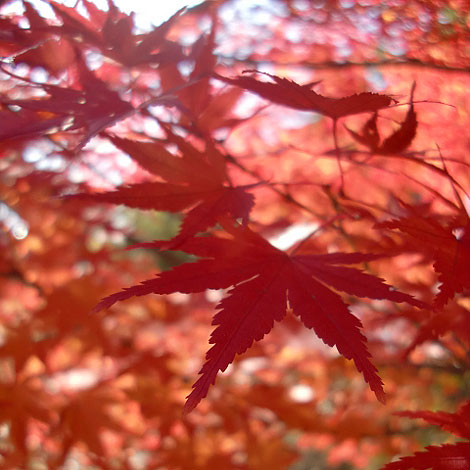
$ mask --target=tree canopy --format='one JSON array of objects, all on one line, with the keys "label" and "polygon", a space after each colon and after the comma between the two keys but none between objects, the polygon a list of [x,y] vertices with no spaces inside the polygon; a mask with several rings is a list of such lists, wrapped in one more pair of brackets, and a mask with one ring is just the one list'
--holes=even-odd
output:
[{"label": "tree canopy", "polygon": [[470,158],[470,8],[467,0],[308,0],[208,0],[180,10],[161,24],[144,29],[134,14],[123,13],[113,2],[0,1],[0,469],[41,469],[82,468],[145,470],[351,470],[470,470]]}]

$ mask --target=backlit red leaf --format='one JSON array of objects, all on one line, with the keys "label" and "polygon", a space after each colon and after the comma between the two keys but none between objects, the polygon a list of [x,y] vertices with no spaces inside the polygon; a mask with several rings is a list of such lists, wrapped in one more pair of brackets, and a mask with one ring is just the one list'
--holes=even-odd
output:
[{"label": "backlit red leaf", "polygon": [[470,440],[470,401],[468,401],[462,405],[456,413],[451,413],[439,411],[440,412],[434,412],[426,410],[422,411],[406,411],[395,413],[399,416],[411,418],[419,418],[424,420],[429,424],[438,426],[447,431],[450,432],[459,437]]},{"label": "backlit red leaf", "polygon": [[374,112],[380,109],[388,107],[392,102],[392,98],[386,95],[382,95],[374,93],[366,92],[341,98],[332,98],[323,96],[311,90],[310,85],[300,85],[293,81],[288,79],[269,74],[264,74],[271,78],[274,82],[260,81],[250,76],[241,76],[234,78],[230,78],[215,74],[216,78],[232,85],[238,86],[255,93],[262,97],[274,103],[305,111],[317,112],[335,119],[350,115],[366,112]]},{"label": "backlit red leaf", "polygon": [[107,135],[116,147],[126,153],[144,169],[170,183],[179,184],[187,184],[199,186],[204,186],[208,189],[221,186],[225,179],[225,161],[223,156],[210,141],[206,142],[206,148],[202,151],[198,150],[191,144],[167,129],[168,138],[167,143],[172,143],[178,146],[181,156],[174,155],[159,141],[138,141]]},{"label": "backlit red leaf", "polygon": [[234,188],[222,186],[210,188],[203,186],[175,185],[171,183],[147,182],[119,188],[115,191],[91,194],[79,194],[67,197],[71,199],[79,199],[102,203],[122,204],[130,207],[147,210],[151,209],[161,211],[178,212],[193,206],[185,217],[177,237],[173,239],[175,245],[185,238],[192,236],[213,226],[222,218],[229,216],[233,219],[242,219],[243,223],[247,224],[249,214],[254,204],[254,196],[246,191],[246,187],[238,187]]},{"label": "backlit red leaf", "polygon": [[353,131],[347,128],[349,132],[356,141],[368,147],[371,152],[385,155],[390,154],[396,154],[404,151],[411,143],[415,137],[418,123],[416,113],[413,104],[413,97],[416,84],[414,82],[410,94],[410,102],[408,111],[404,121],[401,124],[399,128],[388,137],[379,145],[380,138],[378,133],[377,124],[377,114],[375,113],[364,125],[360,134]]},{"label": "backlit red leaf", "polygon": [[[382,470],[424,470],[428,469],[439,470],[470,470],[470,442],[459,442],[454,445],[428,446],[425,451],[417,452],[412,456],[402,457],[399,461],[390,463],[384,466]],[[456,413],[421,411],[407,411],[396,413],[399,416],[424,419],[430,424],[439,426],[444,429],[458,436],[466,439],[470,439],[470,401],[466,401],[459,409]]]},{"label": "backlit red leaf", "polygon": [[433,268],[439,275],[439,292],[434,301],[435,307],[442,308],[456,293],[460,293],[470,288],[470,272],[468,268],[470,261],[470,222],[464,222],[465,225],[461,225],[462,221],[456,220],[445,226],[435,219],[414,214],[411,216],[379,224],[378,227],[397,229],[407,236],[415,250],[424,254],[434,261]]},{"label": "backlit red leaf", "polygon": [[139,35],[133,34],[134,24],[132,16],[124,14],[113,4],[109,1],[108,12],[101,11],[89,1],[83,2],[90,17],[89,19],[79,13],[76,9],[51,0],[49,3],[58,17],[63,21],[63,25],[50,30],[59,30],[62,35],[74,38],[78,37],[85,42],[99,48],[102,53],[129,67],[154,63],[176,62],[184,58],[183,49],[176,44],[166,40],[165,37],[169,30],[184,10],[183,7],[165,22],[148,33]]},{"label": "backlit red leaf", "polygon": [[[79,80],[77,86],[81,89],[76,89],[48,84],[41,85],[48,96],[35,99],[11,99],[0,95],[0,103],[10,107],[15,106],[21,108],[23,113],[32,111],[39,113],[36,122],[28,123],[27,128],[31,128],[26,134],[35,133],[35,128],[44,129],[48,132],[56,132],[65,129],[70,131],[80,129],[83,134],[80,139],[77,149],[82,147],[94,136],[104,129],[123,119],[132,113],[134,109],[131,104],[121,99],[118,93],[112,90],[80,61],[77,65]],[[26,132],[22,127],[16,126],[16,132],[12,129],[5,134],[4,138],[11,139],[21,137]],[[46,113],[50,115],[46,119],[40,118]],[[3,116],[6,121],[9,117]]]},{"label": "backlit red leaf", "polygon": [[382,470],[470,470],[470,443],[464,442],[460,442],[454,445],[448,444],[440,446],[428,446],[425,451],[417,452],[412,456],[403,457],[398,461],[387,464]]},{"label": "backlit red leaf", "polygon": [[[288,299],[292,311],[328,345],[337,347],[338,351],[348,359],[352,359],[379,400],[383,401],[385,397],[381,381],[374,366],[370,362],[365,338],[360,331],[361,321],[349,312],[348,306],[339,295],[325,286],[357,296],[404,302],[421,307],[425,305],[406,294],[393,290],[380,279],[344,265],[375,259],[377,255],[356,253],[352,254],[339,253],[323,255],[289,255],[275,248],[264,239],[247,228],[229,229],[233,238],[227,239],[211,236],[184,240],[178,249],[205,258],[194,263],[185,264],[160,274],[157,278],[149,280],[103,299],[93,310],[97,311],[109,307],[118,301],[133,297],[152,293],[163,294],[174,292],[193,293],[209,289],[232,288],[218,306],[219,310],[212,323],[217,326],[209,341],[214,345],[207,354],[201,375],[187,401],[186,411],[191,411],[207,393],[219,370],[223,371],[233,360],[236,354],[242,354],[256,341],[260,340],[272,329],[274,321],[279,321],[285,316]],[[155,243],[154,247],[164,247],[169,242]]]}]

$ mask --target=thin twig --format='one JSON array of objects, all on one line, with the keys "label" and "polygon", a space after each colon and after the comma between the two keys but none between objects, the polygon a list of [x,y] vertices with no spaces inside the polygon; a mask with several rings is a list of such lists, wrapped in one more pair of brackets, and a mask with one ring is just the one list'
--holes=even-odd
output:
[{"label": "thin twig", "polygon": [[[457,67],[423,61],[411,58],[407,58],[402,60],[394,59],[388,59],[376,61],[351,62],[344,62],[326,61],[317,63],[305,61],[302,62],[302,67],[317,70],[340,69],[359,67],[363,68],[378,67],[385,67],[404,66],[433,69],[439,70],[452,73],[470,73],[470,67]],[[282,67],[299,67],[299,62],[278,62],[266,59],[256,59],[244,58],[222,55],[217,56],[222,60],[229,60],[235,62],[258,66],[270,65]]]}]

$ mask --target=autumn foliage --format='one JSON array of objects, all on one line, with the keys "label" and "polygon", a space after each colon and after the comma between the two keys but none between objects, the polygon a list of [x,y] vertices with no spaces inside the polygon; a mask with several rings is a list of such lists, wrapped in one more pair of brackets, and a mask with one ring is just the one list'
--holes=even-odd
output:
[{"label": "autumn foliage", "polygon": [[40,2],[0,1],[0,400],[0,468],[9,469],[308,470],[470,470],[470,92],[470,18],[468,1],[402,0],[265,1],[215,0],[184,8],[156,27],[118,9],[110,0],[102,6],[86,0],[71,5],[52,0]]}]

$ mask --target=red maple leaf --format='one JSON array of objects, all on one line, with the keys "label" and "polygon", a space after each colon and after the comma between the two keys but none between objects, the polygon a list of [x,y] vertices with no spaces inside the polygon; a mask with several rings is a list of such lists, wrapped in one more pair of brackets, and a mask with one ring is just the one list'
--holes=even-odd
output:
[{"label": "red maple leaf", "polygon": [[387,138],[379,145],[380,139],[377,127],[377,113],[374,113],[372,117],[365,123],[360,134],[345,127],[356,141],[368,147],[371,152],[386,155],[399,153],[403,151],[410,145],[416,134],[417,127],[418,123],[416,113],[413,106],[413,96],[416,85],[414,82],[410,94],[410,102],[408,111],[404,121],[401,123],[400,127]]},{"label": "red maple leaf", "polygon": [[365,123],[362,128],[360,134],[354,131],[345,126],[348,131],[355,140],[360,143],[369,148],[372,152],[379,153],[380,145],[380,137],[378,132],[377,123],[377,113],[374,113]]},{"label": "red maple leaf", "polygon": [[210,85],[210,77],[216,64],[217,59],[213,52],[215,45],[215,35],[217,22],[213,21],[211,30],[208,35],[202,35],[192,46],[191,51],[188,57],[190,60],[194,60],[194,67],[188,78],[193,84],[183,88],[177,95],[182,104],[192,116],[198,117],[211,101],[212,97],[212,91]]},{"label": "red maple leaf", "polygon": [[38,14],[30,3],[24,1],[23,6],[25,10],[24,14],[30,25],[30,29],[22,28],[8,17],[2,17],[0,20],[0,47],[4,58],[9,57],[16,64],[25,63],[32,67],[38,66],[44,68],[52,75],[57,76],[73,63],[75,56],[74,48],[68,40],[64,38],[58,38],[50,33],[50,26],[46,20]]},{"label": "red maple leaf", "polygon": [[416,452],[413,456],[402,457],[399,461],[392,462],[384,466],[382,470],[425,470],[429,469],[436,470],[470,470],[470,443],[466,442],[460,442],[456,444],[447,444],[440,446],[427,446],[425,451]]},{"label": "red maple leaf", "polygon": [[[187,263],[162,273],[157,277],[109,296],[103,300],[95,307],[94,312],[109,307],[115,302],[150,293],[167,294],[174,292],[193,293],[211,289],[232,288],[218,306],[220,310],[214,318],[213,324],[218,326],[212,334],[210,341],[214,346],[207,352],[206,362],[200,371],[202,375],[195,384],[184,409],[189,412],[205,397],[219,370],[224,371],[237,354],[242,354],[256,341],[261,340],[272,328],[275,321],[281,321],[285,315],[288,305],[308,328],[313,328],[318,336],[329,346],[335,346],[344,357],[352,360],[380,401],[386,398],[376,369],[369,360],[370,355],[366,346],[366,339],[360,331],[361,321],[349,312],[348,306],[337,293],[326,286],[355,296],[409,303],[422,308],[424,304],[408,295],[392,289],[380,279],[354,268],[344,266],[377,259],[379,255],[358,253],[337,253],[318,255],[290,255],[275,248],[264,239],[246,227],[227,228],[233,238],[229,239],[211,236],[188,239],[178,248],[188,253],[204,258],[194,263]],[[154,248],[168,248],[168,242],[153,242]]]},{"label": "red maple leaf", "polygon": [[431,317],[424,320],[420,323],[420,327],[417,332],[413,340],[403,353],[403,358],[405,358],[418,346],[427,341],[437,340],[451,331],[463,344],[470,346],[470,312],[465,308],[455,303],[445,309],[435,311]]},{"label": "red maple leaf", "polygon": [[179,233],[173,240],[174,248],[184,239],[215,225],[220,219],[229,216],[234,219],[241,219],[245,225],[248,221],[248,216],[254,204],[254,196],[245,190],[251,186],[232,187],[226,183],[225,158],[210,141],[206,142],[205,151],[201,151],[166,127],[168,141],[177,145],[183,155],[180,157],[173,155],[159,141],[143,142],[108,136],[117,147],[127,153],[146,170],[167,182],[146,182],[122,187],[110,192],[90,194],[79,194],[70,197],[95,201],[126,205],[135,208],[174,212],[179,212],[190,207],[190,211],[186,214]]},{"label": "red maple leaf", "polygon": [[100,49],[102,53],[129,67],[154,63],[163,64],[169,62],[176,62],[184,58],[182,48],[177,44],[166,40],[166,35],[174,23],[185,9],[181,9],[166,21],[146,34],[133,34],[134,25],[133,16],[122,13],[112,2],[108,0],[108,12],[102,11],[91,1],[84,0],[83,4],[90,18],[80,15],[75,8],[66,6],[52,0],[49,3],[56,15],[62,19],[63,25],[59,27],[50,27],[51,32],[65,36],[69,36],[73,38],[79,37],[83,41]]},{"label": "red maple leaf", "polygon": [[468,401],[461,406],[456,413],[451,413],[439,411],[440,412],[434,412],[426,410],[416,411],[406,411],[395,413],[396,415],[411,418],[420,418],[433,425],[439,426],[443,429],[456,435],[457,436],[470,440],[470,401]]},{"label": "red maple leaf", "polygon": [[145,182],[122,187],[110,192],[90,194],[78,194],[69,197],[123,205],[140,209],[149,209],[172,212],[178,212],[191,207],[184,219],[179,233],[173,240],[173,249],[184,239],[215,225],[219,220],[227,216],[242,220],[243,224],[247,224],[249,214],[254,204],[254,196],[246,191],[250,186],[233,187],[225,182],[226,178],[224,157],[211,142],[207,140],[205,151],[201,152],[192,145],[166,127],[168,141],[177,145],[183,155],[180,157],[173,155],[159,141],[141,142],[107,135],[115,145],[128,154],[145,169],[167,182]]},{"label": "red maple leaf", "polygon": [[[470,470],[470,442],[459,442],[453,445],[449,444],[438,446],[427,446],[425,451],[417,452],[412,456],[403,457],[398,461],[387,464],[382,470],[424,470],[428,469],[439,470]],[[470,439],[470,401],[466,401],[459,409],[456,413],[421,411],[407,411],[396,413],[397,415],[412,418],[419,418],[423,419],[432,425],[436,425],[458,436],[466,439]]]},{"label": "red maple leaf", "polygon": [[[75,84],[82,89],[76,89],[49,84],[33,85],[41,86],[48,95],[40,98],[28,99],[13,99],[0,95],[0,103],[10,107],[15,106],[21,108],[20,118],[15,118],[18,124],[22,115],[27,116],[33,111],[37,113],[37,122],[27,123],[27,131],[21,127],[7,126],[7,132],[1,133],[3,139],[16,139],[25,135],[30,136],[42,132],[43,134],[57,132],[64,129],[68,131],[82,129],[83,134],[78,145],[75,150],[81,148],[94,136],[104,129],[129,116],[135,110],[131,104],[121,99],[118,93],[112,90],[90,70],[86,66],[83,61],[77,59],[78,84]],[[0,121],[7,121],[11,116],[11,112],[0,112]],[[41,115],[48,115],[47,119],[40,118]]]},{"label": "red maple leaf", "polygon": [[412,248],[418,252],[422,253],[428,258],[434,261],[433,268],[439,275],[438,280],[441,284],[439,288],[439,292],[434,301],[434,307],[441,308],[456,294],[470,288],[470,272],[468,268],[470,264],[470,222],[465,214],[453,219],[445,226],[434,218],[419,215],[411,206],[404,206],[411,214],[407,217],[378,224],[377,227],[396,229],[407,235]]},{"label": "red maple leaf", "polygon": [[[31,111],[27,109],[22,109],[18,111],[11,111],[7,106],[3,106],[0,102],[0,140],[2,144],[6,141],[14,140],[15,141],[23,141],[40,136],[46,135],[54,132],[65,123],[67,117],[54,115],[48,115],[44,116],[45,113]],[[1,159],[8,154],[2,152]],[[0,96],[0,101],[3,99]]]},{"label": "red maple leaf", "polygon": [[249,70],[248,72],[262,73],[272,79],[274,83],[270,82],[260,81],[250,76],[241,76],[234,78],[225,77],[218,74],[213,74],[216,78],[232,85],[238,86],[255,93],[263,98],[278,104],[305,111],[317,112],[330,117],[335,120],[345,116],[367,112],[374,112],[380,109],[388,107],[393,100],[390,96],[367,92],[365,92],[341,98],[334,98],[322,96],[311,89],[311,84],[305,85],[300,85],[291,80],[273,75],[261,72]]}]

